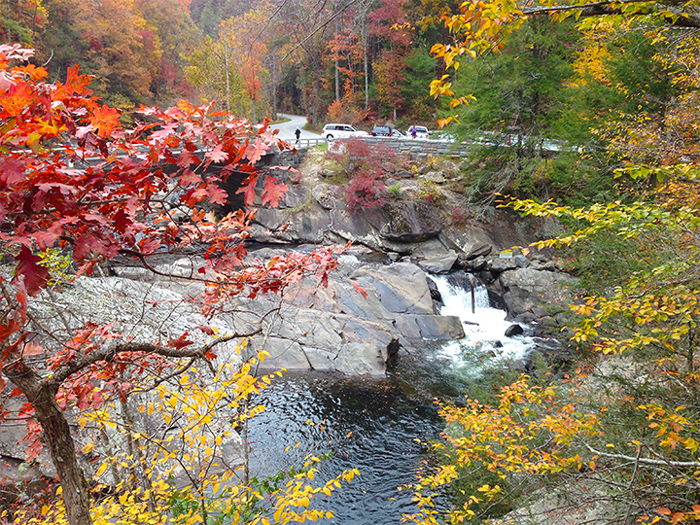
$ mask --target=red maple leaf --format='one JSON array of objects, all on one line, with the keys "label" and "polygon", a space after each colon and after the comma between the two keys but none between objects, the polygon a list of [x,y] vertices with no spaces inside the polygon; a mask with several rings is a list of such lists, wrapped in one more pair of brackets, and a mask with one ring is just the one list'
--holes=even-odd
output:
[{"label": "red maple leaf", "polygon": [[33,296],[37,294],[46,286],[49,276],[49,271],[44,267],[39,264],[40,258],[32,253],[26,246],[23,246],[19,254],[16,256],[17,264],[15,271],[15,278],[20,277],[24,277],[24,285],[29,295]]},{"label": "red maple leaf", "polygon": [[138,243],[141,250],[141,253],[146,254],[153,254],[161,245],[161,241],[157,238],[142,238]]},{"label": "red maple leaf", "polygon": [[95,108],[90,118],[90,122],[94,127],[98,128],[98,135],[103,138],[111,136],[115,130],[119,129],[121,126],[119,119],[120,115],[120,111],[115,108],[111,108],[106,105],[102,105],[104,106]]},{"label": "red maple leaf", "polygon": [[226,191],[225,191],[215,184],[208,184],[206,189],[209,197],[210,202],[217,204],[224,205],[228,202],[227,199],[227,195]]},{"label": "red maple leaf", "polygon": [[53,247],[55,243],[59,238],[58,234],[54,232],[50,231],[38,231],[31,234],[31,237],[33,237],[39,250],[44,250],[48,248]]},{"label": "red maple leaf", "polygon": [[25,66],[17,66],[17,71],[24,73],[29,76],[32,81],[39,81],[48,78],[48,73],[45,68],[41,67],[37,67],[32,64],[29,64]]},{"label": "red maple leaf", "polygon": [[191,170],[187,168],[184,172],[180,178],[180,182],[183,186],[187,186],[199,183],[203,181],[200,176]]},{"label": "red maple leaf", "polygon": [[81,263],[89,259],[92,254],[106,258],[114,257],[118,252],[118,247],[114,245],[104,237],[96,235],[93,231],[89,231],[80,236],[76,242],[74,249],[74,256],[76,261]]},{"label": "red maple leaf", "polygon": [[221,162],[225,162],[229,158],[228,154],[222,149],[221,145],[217,145],[214,149],[206,153],[206,157],[212,161],[216,163]]},{"label": "red maple leaf", "polygon": [[368,298],[368,295],[366,291],[360,286],[356,283],[355,282],[351,282],[352,285],[356,291],[360,294],[366,299]]},{"label": "red maple leaf", "polygon": [[276,207],[279,206],[280,200],[285,195],[289,188],[284,184],[277,184],[277,177],[267,177],[264,182],[264,187],[261,196],[263,206],[268,204],[272,207]]},{"label": "red maple leaf", "polygon": [[4,183],[5,185],[10,186],[19,182],[24,178],[24,171],[25,167],[24,163],[17,159],[4,157],[0,157],[0,182]]},{"label": "red maple leaf", "polygon": [[245,151],[245,157],[249,160],[251,164],[257,163],[265,152],[269,149],[268,145],[258,138],[257,138],[254,144],[248,144]]},{"label": "red maple leaf", "polygon": [[257,176],[253,174],[249,175],[236,192],[237,194],[244,193],[244,202],[246,206],[253,206],[256,196],[255,188],[257,181]]},{"label": "red maple leaf", "polygon": [[120,209],[112,216],[112,224],[116,232],[123,233],[127,231],[132,225],[132,221],[128,214],[122,209]]},{"label": "red maple leaf", "polygon": [[169,339],[168,345],[176,349],[180,349],[189,346],[193,344],[193,341],[187,339],[188,332],[184,332],[178,339]]},{"label": "red maple leaf", "polygon": [[181,167],[187,167],[193,164],[199,163],[197,157],[187,149],[183,149],[180,153],[177,161],[177,165]]},{"label": "red maple leaf", "polygon": [[24,345],[23,351],[23,356],[29,356],[40,355],[44,353],[44,350],[42,346],[36,343],[31,342]]}]

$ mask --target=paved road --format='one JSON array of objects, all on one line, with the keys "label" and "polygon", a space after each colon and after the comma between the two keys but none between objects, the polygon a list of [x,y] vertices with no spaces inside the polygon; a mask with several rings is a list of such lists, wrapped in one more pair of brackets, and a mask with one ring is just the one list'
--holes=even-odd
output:
[{"label": "paved road", "polygon": [[285,140],[291,141],[295,139],[294,132],[298,126],[302,131],[300,139],[318,139],[322,136],[302,129],[305,124],[306,125],[307,121],[306,117],[286,114],[279,114],[279,116],[290,119],[289,121],[281,124],[273,124],[269,127],[272,129],[280,129],[279,137]]}]

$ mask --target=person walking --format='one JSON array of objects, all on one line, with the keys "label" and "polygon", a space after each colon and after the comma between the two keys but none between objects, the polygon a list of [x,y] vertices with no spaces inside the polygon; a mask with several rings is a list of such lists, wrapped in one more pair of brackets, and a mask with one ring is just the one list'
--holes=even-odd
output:
[{"label": "person walking", "polygon": [[299,145],[300,141],[300,139],[301,131],[299,127],[297,127],[294,133],[296,137],[296,144]]}]

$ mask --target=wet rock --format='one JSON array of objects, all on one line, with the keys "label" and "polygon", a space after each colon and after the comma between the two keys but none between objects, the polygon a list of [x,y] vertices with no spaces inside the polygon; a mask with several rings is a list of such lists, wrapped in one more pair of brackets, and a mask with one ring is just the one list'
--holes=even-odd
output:
[{"label": "wet rock", "polygon": [[433,279],[429,278],[428,277],[427,281],[430,292],[431,298],[435,301],[442,303],[442,298],[437,286],[437,285]]},{"label": "wet rock", "polygon": [[499,257],[494,259],[493,260],[490,267],[490,271],[495,274],[499,274],[506,271],[513,270],[517,269],[519,266],[517,262],[514,258],[503,258]]},{"label": "wet rock", "polygon": [[463,265],[464,269],[470,272],[475,273],[484,270],[488,269],[489,264],[490,260],[485,257],[480,256],[470,261],[464,261]]},{"label": "wet rock", "polygon": [[414,316],[418,325],[422,339],[431,340],[450,340],[463,338],[465,334],[460,319],[454,316],[441,316],[437,315],[425,316]]},{"label": "wet rock", "polygon": [[424,272],[418,266],[408,263],[400,262],[384,267],[363,267],[352,273],[351,278],[373,285],[380,299],[381,303],[389,312],[409,314],[435,314],[427,278]]},{"label": "wet rock", "polygon": [[506,330],[504,335],[507,337],[512,337],[518,335],[520,335],[524,333],[524,329],[518,324],[514,324],[509,326]]},{"label": "wet rock", "polygon": [[425,271],[434,274],[445,274],[450,272],[455,266],[458,256],[454,250],[448,247],[441,241],[440,237],[425,241],[412,249],[411,260]]},{"label": "wet rock", "polygon": [[448,283],[455,287],[463,290],[468,291],[477,286],[479,279],[473,275],[469,273],[462,271],[457,271],[452,273],[448,277]]},{"label": "wet rock", "polygon": [[524,268],[528,267],[530,263],[528,259],[524,255],[520,254],[517,254],[513,259],[517,267]]}]

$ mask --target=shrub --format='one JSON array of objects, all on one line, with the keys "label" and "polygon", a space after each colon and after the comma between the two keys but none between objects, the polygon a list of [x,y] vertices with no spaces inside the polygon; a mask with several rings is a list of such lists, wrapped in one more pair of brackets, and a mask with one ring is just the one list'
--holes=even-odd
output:
[{"label": "shrub", "polygon": [[346,195],[348,207],[352,209],[357,209],[361,207],[368,207],[377,206],[383,204],[385,200],[384,196],[387,192],[387,188],[381,180],[381,174],[377,172],[373,172],[363,171],[354,177],[348,185],[346,189]]},{"label": "shrub", "polygon": [[470,219],[470,215],[467,209],[463,206],[453,206],[450,211],[450,218],[452,225],[457,226],[463,226],[467,224]]},{"label": "shrub", "polygon": [[431,204],[436,205],[440,204],[444,200],[444,196],[440,193],[435,182],[426,180],[420,182],[418,193],[419,198]]}]

